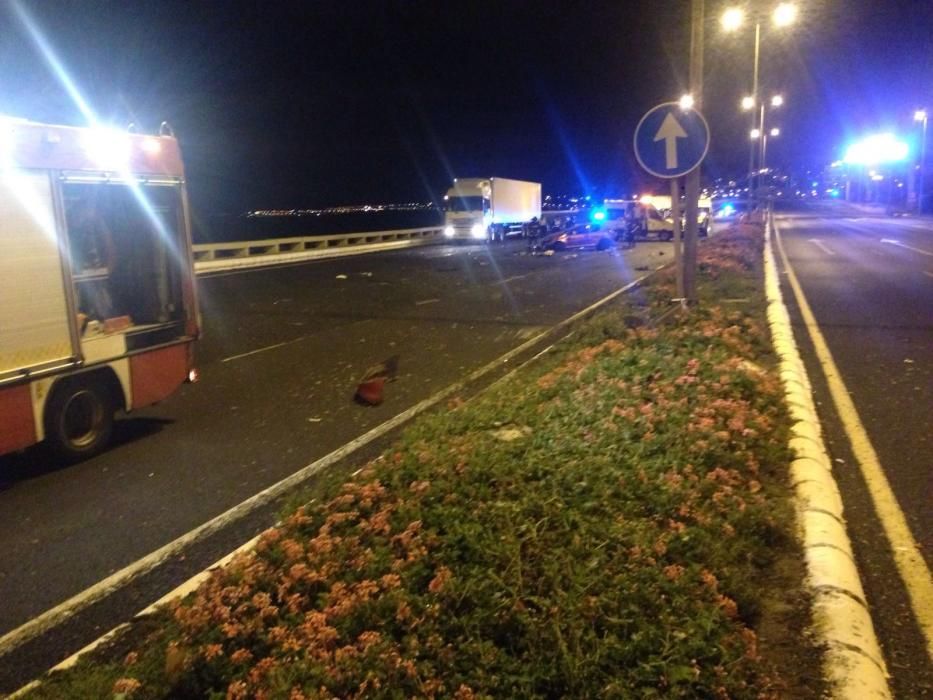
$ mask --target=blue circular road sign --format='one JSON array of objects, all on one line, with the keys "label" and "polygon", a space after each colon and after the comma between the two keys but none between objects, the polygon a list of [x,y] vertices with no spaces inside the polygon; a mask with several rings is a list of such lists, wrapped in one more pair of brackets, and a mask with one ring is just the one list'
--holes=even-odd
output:
[{"label": "blue circular road sign", "polygon": [[636,157],[643,168],[650,173],[662,178],[674,178],[688,173],[696,168],[706,156],[709,146],[710,137],[708,124],[702,114],[695,109],[683,110],[676,101],[655,106],[641,119],[635,131],[634,146]]}]

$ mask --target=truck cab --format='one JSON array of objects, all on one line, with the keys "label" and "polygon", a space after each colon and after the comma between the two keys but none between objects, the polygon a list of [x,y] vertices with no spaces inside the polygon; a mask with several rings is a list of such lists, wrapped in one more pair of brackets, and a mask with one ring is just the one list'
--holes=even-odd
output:
[{"label": "truck cab", "polygon": [[539,220],[541,216],[541,184],[537,183],[496,177],[484,178],[456,178],[445,195],[445,219],[444,234],[446,238],[487,242],[500,241],[511,235],[522,235],[530,222]]}]

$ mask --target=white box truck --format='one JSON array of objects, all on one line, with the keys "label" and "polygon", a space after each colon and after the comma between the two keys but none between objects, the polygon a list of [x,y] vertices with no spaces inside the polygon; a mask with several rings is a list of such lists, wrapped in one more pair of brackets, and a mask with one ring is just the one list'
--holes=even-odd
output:
[{"label": "white box truck", "polygon": [[515,234],[520,235],[526,230],[525,225],[541,218],[541,184],[537,183],[496,177],[483,178],[467,178],[455,179],[453,185],[445,195],[445,219],[444,236],[449,239],[501,241],[507,236]]},{"label": "white box truck", "polygon": [[158,136],[42,124],[0,117],[0,366],[0,454],[20,450],[45,439],[66,460],[91,456],[107,444],[115,411],[136,409],[165,400],[185,381],[195,379],[193,345],[199,332],[187,197],[180,149],[167,124]]}]

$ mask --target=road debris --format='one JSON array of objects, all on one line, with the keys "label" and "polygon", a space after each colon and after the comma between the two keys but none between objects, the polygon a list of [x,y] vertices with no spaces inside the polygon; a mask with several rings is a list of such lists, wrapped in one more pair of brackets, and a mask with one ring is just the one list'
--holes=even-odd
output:
[{"label": "road debris", "polygon": [[384,399],[384,387],[387,382],[395,380],[398,372],[399,355],[394,355],[383,362],[368,369],[360,381],[354,395],[354,400],[362,405],[375,406],[380,405]]}]

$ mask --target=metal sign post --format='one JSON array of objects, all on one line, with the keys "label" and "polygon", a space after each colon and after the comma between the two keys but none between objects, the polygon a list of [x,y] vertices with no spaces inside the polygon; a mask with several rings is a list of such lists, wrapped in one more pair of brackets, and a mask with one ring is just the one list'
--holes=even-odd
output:
[{"label": "metal sign post", "polygon": [[680,182],[679,178],[674,178],[670,180],[671,186],[671,196],[672,208],[674,252],[676,273],[676,293],[678,299],[684,299],[684,277],[682,243],[681,218],[680,197]]},{"label": "metal sign post", "polygon": [[[697,269],[698,225],[700,178],[698,166],[688,174],[685,185],[686,207],[686,234],[684,246],[684,294],[689,304],[697,303],[696,273]],[[691,93],[698,109],[702,104],[703,82],[703,39],[704,0],[692,0],[691,7],[692,14],[689,76]],[[707,150],[709,144],[707,139]]]}]

